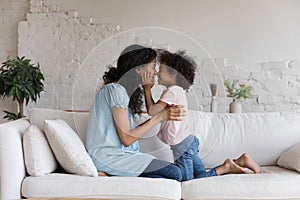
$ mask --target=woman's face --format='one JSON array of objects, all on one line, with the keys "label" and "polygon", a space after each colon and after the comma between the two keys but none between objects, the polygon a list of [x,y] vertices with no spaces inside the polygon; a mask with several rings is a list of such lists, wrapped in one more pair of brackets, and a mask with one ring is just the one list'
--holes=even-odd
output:
[{"label": "woman's face", "polygon": [[139,74],[141,76],[146,72],[150,73],[151,77],[153,77],[154,79],[154,77],[157,73],[156,68],[155,70],[156,64],[156,59],[154,59],[149,63],[144,65],[137,68],[136,70],[137,74]]}]

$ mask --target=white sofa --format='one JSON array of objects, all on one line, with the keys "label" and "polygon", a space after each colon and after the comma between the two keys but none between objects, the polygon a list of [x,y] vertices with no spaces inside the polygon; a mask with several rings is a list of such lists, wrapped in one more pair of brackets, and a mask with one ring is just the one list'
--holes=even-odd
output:
[{"label": "white sofa", "polygon": [[[263,168],[263,174],[231,174],[188,181],[181,183],[173,180],[163,179],[132,177],[91,177],[59,173],[52,173],[38,177],[29,176],[26,172],[22,142],[22,135],[24,131],[30,124],[36,124],[41,130],[45,119],[61,119],[67,122],[78,134],[84,144],[88,113],[76,113],[45,109],[34,109],[30,112],[29,119],[22,119],[0,125],[0,200],[42,197],[63,197],[121,199],[283,199],[300,198],[300,173],[277,166],[278,158],[291,147],[300,141],[300,112],[249,113],[237,114],[217,114],[194,111],[189,111],[191,130],[200,138],[200,156],[208,168],[221,164],[227,157],[235,158],[244,152],[248,152]],[[155,135],[159,127],[157,127],[140,141],[141,151],[150,153],[161,159],[170,161],[172,157],[169,148],[158,140]],[[136,121],[143,121],[144,115]]]}]

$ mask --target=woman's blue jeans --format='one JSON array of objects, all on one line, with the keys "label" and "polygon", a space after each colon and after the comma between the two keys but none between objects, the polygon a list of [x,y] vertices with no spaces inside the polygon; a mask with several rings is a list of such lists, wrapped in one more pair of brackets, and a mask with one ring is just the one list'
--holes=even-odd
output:
[{"label": "woman's blue jeans", "polygon": [[154,159],[148,166],[144,171],[143,173],[138,176],[142,177],[157,178],[162,178],[173,179],[179,181],[179,182],[182,181],[182,174],[180,168],[173,164],[169,162],[160,160]]},{"label": "woman's blue jeans", "polygon": [[217,174],[215,168],[212,169],[208,171],[206,171],[205,167],[202,161],[199,156],[199,141],[197,137],[193,135],[190,135],[184,140],[180,143],[176,145],[172,145],[171,148],[172,149],[175,160],[175,164],[181,169],[182,173],[182,181],[186,181],[188,180],[200,178],[213,176],[217,176]]}]

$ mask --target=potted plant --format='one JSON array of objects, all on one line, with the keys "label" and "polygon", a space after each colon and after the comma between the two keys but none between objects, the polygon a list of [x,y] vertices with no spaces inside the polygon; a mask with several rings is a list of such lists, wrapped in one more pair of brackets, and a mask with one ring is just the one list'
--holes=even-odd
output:
[{"label": "potted plant", "polygon": [[22,58],[17,57],[16,59],[8,59],[7,61],[3,62],[0,68],[0,97],[3,96],[3,98],[12,96],[13,100],[18,102],[19,108],[20,113],[12,113],[7,111],[3,111],[7,114],[3,117],[11,120],[11,119],[15,120],[24,116],[23,112],[24,102],[25,101],[26,106],[30,100],[31,101],[36,102],[39,97],[41,92],[44,91],[44,84],[43,86],[44,77],[40,69],[40,64],[32,64],[30,59],[26,59],[25,57],[20,57]]},{"label": "potted plant", "polygon": [[241,99],[245,99],[252,98],[251,91],[252,91],[252,87],[251,86],[247,86],[244,84],[240,84],[238,80],[234,80],[231,82],[228,80],[227,79],[224,83],[226,90],[228,93],[227,97],[229,97],[233,98],[233,102],[229,104],[229,112],[232,113],[239,113],[243,110],[242,109],[240,101]]}]

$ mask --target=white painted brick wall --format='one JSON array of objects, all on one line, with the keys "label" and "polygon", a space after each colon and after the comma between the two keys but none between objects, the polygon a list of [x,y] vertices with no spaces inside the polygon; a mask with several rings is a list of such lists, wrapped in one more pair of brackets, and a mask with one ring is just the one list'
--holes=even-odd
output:
[{"label": "white painted brick wall", "polygon": [[[17,54],[18,22],[26,18],[26,14],[29,10],[29,0],[0,0],[0,63],[4,62],[8,57],[13,58],[18,55]],[[0,98],[0,123],[7,121],[2,119],[5,114],[2,110],[7,110],[13,112],[17,112],[17,107],[16,103],[13,103],[10,98],[4,99]]]},{"label": "white painted brick wall", "polygon": [[[55,6],[48,7],[41,1],[35,0],[31,2],[31,13],[27,13],[27,21],[20,22],[19,27],[19,55],[24,55],[29,57],[34,61],[40,63],[42,71],[45,77],[45,92],[42,93],[37,105],[30,104],[27,109],[34,106],[57,109],[74,109],[72,101],[75,99],[85,99],[86,91],[83,90],[76,94],[73,93],[73,86],[77,77],[80,82],[82,76],[94,75],[95,71],[89,71],[90,74],[83,75],[77,74],[81,64],[86,56],[100,43],[105,39],[119,32],[121,26],[108,24],[93,24],[90,17],[77,17],[76,11],[62,12],[59,7]],[[95,66],[98,67],[99,60],[95,60]],[[85,84],[81,82],[79,84]]]}]

